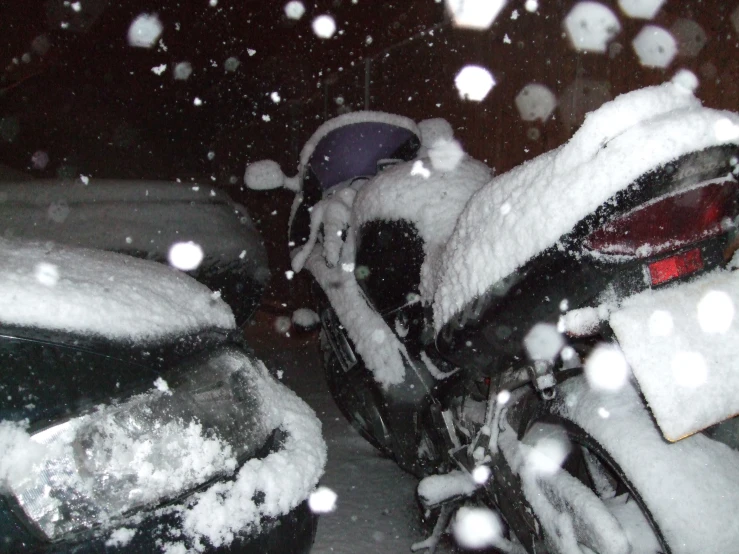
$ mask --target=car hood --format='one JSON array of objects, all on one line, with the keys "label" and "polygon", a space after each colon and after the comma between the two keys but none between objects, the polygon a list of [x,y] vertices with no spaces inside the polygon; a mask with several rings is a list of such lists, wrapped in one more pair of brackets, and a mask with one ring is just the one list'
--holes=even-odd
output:
[{"label": "car hood", "polygon": [[160,262],[168,262],[172,245],[192,242],[202,250],[202,261],[194,267],[180,267],[213,290],[219,290],[236,315],[238,323],[243,323],[254,310],[269,277],[268,261],[263,243],[246,209],[218,189],[205,185],[166,182],[86,179],[82,180],[40,180],[0,183],[0,235],[45,241],[50,240],[68,245],[119,252]]}]

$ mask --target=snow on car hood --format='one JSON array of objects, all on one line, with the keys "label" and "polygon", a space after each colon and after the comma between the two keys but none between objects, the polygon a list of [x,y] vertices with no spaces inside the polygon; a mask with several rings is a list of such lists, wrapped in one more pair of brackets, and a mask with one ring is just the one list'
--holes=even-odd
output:
[{"label": "snow on car hood", "polygon": [[731,417],[739,412],[739,360],[735,354],[739,340],[739,271],[718,270],[690,283],[659,290],[646,290],[623,301],[621,306],[610,315],[610,323],[619,341],[620,346],[661,429],[668,440],[674,441]]},{"label": "snow on car hood", "polygon": [[580,220],[641,175],[686,153],[721,144],[736,143],[739,139],[739,117],[734,113],[703,108],[689,90],[676,83],[667,83],[622,95],[589,115],[582,127],[567,144],[520,166],[494,179],[471,198],[445,248],[434,298],[434,322],[437,332],[468,303],[542,251],[552,246]]},{"label": "snow on car hood", "polygon": [[0,323],[91,334],[113,339],[152,342],[171,335],[196,332],[205,328],[234,329],[235,322],[229,307],[210,290],[187,275],[168,266],[108,252],[68,247],[47,243],[0,239]]},{"label": "snow on car hood", "polygon": [[699,552],[735,552],[739,539],[739,527],[736,523],[736,507],[739,503],[739,452],[702,434],[697,434],[676,443],[664,441],[632,382],[627,382],[620,390],[600,392],[590,387],[583,376],[565,381],[558,389],[557,411],[574,422],[590,435],[608,452],[623,471],[646,504],[674,554],[693,554]]}]

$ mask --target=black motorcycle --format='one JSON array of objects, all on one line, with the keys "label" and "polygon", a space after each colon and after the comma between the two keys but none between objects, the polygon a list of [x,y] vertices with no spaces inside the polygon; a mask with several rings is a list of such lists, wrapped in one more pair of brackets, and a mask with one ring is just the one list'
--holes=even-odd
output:
[{"label": "black motorcycle", "polygon": [[680,84],[670,83],[621,96],[595,111],[566,145],[495,178],[487,167],[464,154],[445,121],[418,122],[372,111],[346,114],[323,124],[303,148],[297,177],[287,179],[274,162],[257,162],[247,168],[245,183],[256,190],[285,186],[297,192],[289,233],[295,271],[307,267],[320,287],[321,344],[327,381],[337,405],[367,441],[419,478],[419,500],[438,519],[432,537],[413,548],[433,551],[442,533],[451,527],[462,546],[511,552],[610,553],[739,552],[739,529],[733,515],[739,503],[739,363],[736,357],[739,331],[733,309],[739,308],[739,194],[739,116],[705,108]]}]

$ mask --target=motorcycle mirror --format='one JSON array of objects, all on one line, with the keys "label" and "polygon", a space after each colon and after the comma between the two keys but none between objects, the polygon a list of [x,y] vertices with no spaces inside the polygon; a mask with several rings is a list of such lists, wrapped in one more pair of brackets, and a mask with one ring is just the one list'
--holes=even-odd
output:
[{"label": "motorcycle mirror", "polygon": [[298,192],[300,188],[298,177],[287,177],[283,172],[277,162],[270,160],[261,160],[248,165],[245,172],[244,181],[247,187],[252,190],[270,190],[282,187]]}]

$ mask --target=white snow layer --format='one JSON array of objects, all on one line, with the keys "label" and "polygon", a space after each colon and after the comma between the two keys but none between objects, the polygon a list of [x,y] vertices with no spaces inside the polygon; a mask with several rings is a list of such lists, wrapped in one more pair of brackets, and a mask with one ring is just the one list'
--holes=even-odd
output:
[{"label": "white snow layer", "polygon": [[361,188],[353,205],[350,234],[354,233],[366,222],[379,219],[392,220],[408,220],[413,222],[424,241],[425,255],[421,271],[420,293],[423,299],[432,300],[436,287],[444,246],[454,229],[457,219],[472,195],[492,179],[492,169],[465,154],[452,169],[445,170],[434,167],[429,157],[399,164],[382,172]]},{"label": "white snow layer", "polygon": [[425,506],[433,506],[450,499],[457,497],[464,497],[472,495],[478,486],[477,484],[469,473],[457,470],[453,470],[445,474],[431,475],[426,477],[419,482],[417,490],[420,498]]},{"label": "white snow layer", "polygon": [[641,175],[686,153],[720,144],[736,142],[739,135],[739,117],[734,113],[703,108],[687,89],[673,82],[624,94],[588,115],[582,127],[567,144],[526,163],[494,179],[473,196],[462,214],[441,258],[437,288],[433,297],[434,323],[437,331],[469,302],[543,250],[553,245],[581,219]]},{"label": "white snow layer", "polygon": [[233,329],[235,322],[229,307],[206,287],[187,275],[165,265],[107,252],[66,247],[54,244],[0,239],[0,321],[4,324],[28,326],[93,334],[120,340],[154,341],[172,334],[194,332],[206,328]]},{"label": "white snow layer", "polygon": [[304,327],[305,328],[309,328],[319,323],[320,319],[317,313],[311,309],[305,308],[299,308],[293,312],[292,317],[292,321],[295,325]]},{"label": "white snow layer", "polygon": [[[315,204],[312,208],[310,214],[310,234],[307,241],[294,256],[291,261],[291,266],[296,273],[301,271],[319,239],[322,238],[323,244],[323,255],[329,267],[335,267],[341,258],[344,245],[343,232],[347,229],[351,216],[352,206],[356,196],[356,188],[362,181],[356,181],[355,183],[339,190]],[[345,253],[344,258],[348,259]],[[322,233],[322,237],[318,236]]]},{"label": "white snow layer", "polygon": [[347,272],[340,266],[331,268],[327,266],[324,258],[321,253],[322,247],[316,246],[306,260],[305,266],[313,275],[327,296],[340,321],[368,369],[372,372],[376,381],[385,387],[402,383],[405,376],[406,361],[411,363],[404,346],[379,314],[367,302],[356,280],[353,269]]},{"label": "white snow layer", "polygon": [[[367,182],[343,189],[319,202],[312,210],[310,239],[292,258],[292,267],[296,272],[306,266],[324,290],[360,356],[378,383],[385,387],[403,382],[407,365],[412,364],[401,341],[363,296],[354,274],[354,249],[356,232],[364,222],[376,219],[409,219],[415,223],[425,243],[425,258],[421,273],[421,291],[435,289],[435,269],[443,245],[453,230],[457,217],[472,194],[490,179],[491,171],[487,166],[465,155],[454,141],[450,125],[443,119],[426,120],[417,126],[410,119],[377,112],[354,112],[331,120],[320,127],[304,147],[301,156],[301,171],[320,140],[329,132],[344,125],[366,121],[381,121],[400,126],[422,135],[422,144],[430,157],[439,149],[447,152],[453,144],[453,163],[434,163],[429,156],[391,166]],[[318,244],[320,228],[323,228],[323,245]],[[346,243],[341,238],[343,231],[348,229]]]},{"label": "white snow layer", "polygon": [[[629,383],[616,392],[599,392],[589,388],[583,377],[567,380],[559,389],[558,411],[586,431],[609,453],[641,496],[669,544],[674,554],[686,554],[700,552],[736,552],[739,541],[739,526],[736,522],[736,507],[739,503],[739,452],[702,434],[696,434],[676,443],[668,443],[663,438],[633,385]],[[601,413],[609,413],[609,418],[602,417]]]},{"label": "white snow layer", "polygon": [[[312,409],[289,389],[272,378],[262,362],[254,361],[257,371],[261,378],[256,381],[263,404],[268,428],[282,428],[288,436],[278,450],[261,459],[251,459],[238,470],[235,481],[219,483],[190,498],[186,506],[173,509],[181,514],[184,534],[194,540],[205,538],[216,547],[230,544],[238,532],[254,527],[259,530],[260,522],[265,516],[274,518],[289,512],[306,499],[315,488],[324,471],[327,455],[327,448],[321,434],[321,424]],[[263,501],[257,504],[254,497],[257,492],[263,492]],[[235,364],[243,363],[241,359],[233,358]]]},{"label": "white snow layer", "polygon": [[739,342],[739,271],[718,270],[690,283],[659,290],[648,290],[626,299],[610,317],[610,322],[626,359],[661,429],[669,440],[677,440],[739,413],[739,362],[735,349]]},{"label": "white snow layer", "polygon": [[439,141],[448,141],[454,139],[454,133],[451,124],[446,120],[442,118],[432,118],[418,122],[418,128],[421,139],[421,148],[418,157],[422,157],[426,155],[428,148]]},{"label": "white snow layer", "polygon": [[[360,355],[378,383],[386,387],[403,381],[406,365],[412,364],[402,343],[382,318],[368,303],[361,291],[354,275],[354,248],[356,232],[364,222],[376,219],[396,220],[408,219],[414,222],[425,243],[425,257],[421,272],[421,292],[435,288],[434,275],[442,247],[453,230],[456,219],[471,195],[490,179],[491,171],[486,165],[464,155],[454,168],[443,170],[434,168],[428,158],[402,163],[385,170],[362,186],[355,197],[353,189],[345,189],[315,205],[311,217],[311,239],[293,259],[293,267],[297,272],[305,265],[319,282]],[[323,245],[314,248],[321,223],[323,226]],[[337,237],[347,226],[349,222],[346,244]]]},{"label": "white snow layer", "polygon": [[[550,550],[559,554],[580,554],[593,551],[603,554],[629,554],[631,550],[617,519],[588,487],[559,467],[568,452],[554,452],[561,448],[553,448],[546,438],[532,445],[517,441],[515,431],[506,425],[501,431],[499,443],[502,452],[514,471],[520,476],[522,488],[527,501],[536,512],[537,518],[544,530],[546,543]],[[581,550],[580,545],[585,546],[593,550]],[[562,448],[570,446],[566,443]]]}]

